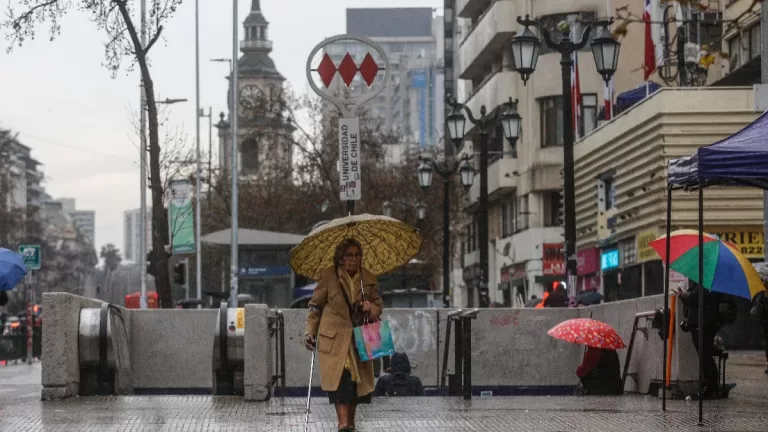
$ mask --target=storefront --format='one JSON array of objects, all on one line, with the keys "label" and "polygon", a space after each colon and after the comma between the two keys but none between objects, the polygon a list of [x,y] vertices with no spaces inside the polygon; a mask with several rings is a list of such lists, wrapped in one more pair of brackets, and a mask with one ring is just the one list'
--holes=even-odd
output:
[{"label": "storefront", "polygon": [[620,299],[621,274],[620,267],[620,254],[617,245],[613,245],[600,250],[600,270],[602,274],[602,285],[604,298],[606,302],[612,301],[616,301]]},{"label": "storefront", "polygon": [[705,232],[717,235],[722,240],[731,243],[746,257],[752,261],[763,261],[764,257],[764,230],[762,226],[736,227],[718,227],[705,227]]},{"label": "storefront", "polygon": [[543,289],[553,286],[559,282],[565,283],[565,268],[564,243],[544,243],[542,246],[542,275],[534,277],[535,283],[543,285]]},{"label": "storefront", "polygon": [[577,251],[577,268],[578,282],[577,291],[594,290],[601,291],[600,270],[600,248],[592,247],[594,248],[584,249]]}]

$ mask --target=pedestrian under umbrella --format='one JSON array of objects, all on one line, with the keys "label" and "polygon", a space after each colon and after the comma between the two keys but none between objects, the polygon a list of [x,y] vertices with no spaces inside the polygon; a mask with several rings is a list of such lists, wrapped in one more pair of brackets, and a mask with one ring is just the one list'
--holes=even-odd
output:
[{"label": "pedestrian under umbrella", "polygon": [[566,320],[548,331],[549,336],[569,342],[588,346],[583,359],[576,372],[581,381],[581,389],[583,395],[612,395],[623,394],[623,384],[620,371],[620,362],[616,350],[626,348],[624,342],[615,330],[608,324],[595,320],[583,318]]}]

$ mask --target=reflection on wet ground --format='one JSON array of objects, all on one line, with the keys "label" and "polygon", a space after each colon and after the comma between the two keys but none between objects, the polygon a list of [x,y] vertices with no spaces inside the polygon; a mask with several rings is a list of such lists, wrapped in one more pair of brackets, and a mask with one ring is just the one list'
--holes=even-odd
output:
[{"label": "reflection on wet ground", "polygon": [[[456,398],[378,398],[372,405],[360,407],[358,428],[362,431],[608,431],[765,431],[768,396],[768,376],[764,374],[765,363],[760,352],[732,353],[728,366],[729,380],[738,383],[729,400],[705,401],[705,427],[697,427],[697,402],[670,401],[667,413],[661,413],[661,400],[648,396],[598,397],[498,397],[476,398],[469,402]],[[201,396],[150,396],[78,398],[44,403],[39,401],[39,364],[32,366],[21,365],[5,367],[0,372],[0,431],[303,431],[305,400],[300,398],[277,399],[266,403],[245,402],[238,398]],[[325,398],[315,398],[309,425],[311,431],[335,431],[335,414]]]}]

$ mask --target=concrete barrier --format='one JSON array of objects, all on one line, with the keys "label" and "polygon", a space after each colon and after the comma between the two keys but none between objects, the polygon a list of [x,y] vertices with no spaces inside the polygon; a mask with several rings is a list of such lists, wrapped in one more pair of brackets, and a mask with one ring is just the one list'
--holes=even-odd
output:
[{"label": "concrete barrier", "polygon": [[[635,313],[655,310],[662,306],[662,295],[581,308],[539,309],[485,309],[480,311],[472,327],[473,385],[479,388],[501,389],[509,393],[546,394],[572,388],[578,381],[574,371],[581,361],[584,348],[550,338],[545,332],[559,322],[576,317],[590,317],[607,322],[615,328],[626,342],[630,342]],[[125,314],[135,391],[140,394],[159,391],[182,392],[193,391],[210,392],[212,384],[212,357],[216,310],[130,310]],[[60,398],[78,395],[79,373],[77,342],[79,309],[99,306],[101,302],[63,293],[48,293],[43,296],[46,315],[43,342],[43,398]],[[445,345],[446,309],[387,309],[384,318],[390,321],[397,351],[407,352],[413,365],[412,371],[429,388],[438,387]],[[274,346],[269,336],[268,309],[262,305],[248,305],[246,309],[245,358],[246,398],[263,401],[268,397],[274,370]],[[308,384],[311,353],[303,347],[306,310],[283,310],[285,322],[286,382],[290,394],[302,393]],[[647,393],[652,379],[662,379],[662,342],[655,330],[645,333],[638,332],[629,371],[634,377],[627,380],[626,391]],[[677,328],[672,366],[672,379],[692,384],[697,378],[697,358],[689,334],[681,333]],[[448,356],[448,372],[453,373],[453,352]],[[319,374],[316,369],[312,387],[320,388]],[[620,350],[623,368],[627,350]],[[451,334],[450,348],[455,345]]]},{"label": "concrete barrier", "polygon": [[[45,324],[43,328],[42,355],[42,399],[46,400],[66,398],[78,395],[80,390],[80,371],[78,345],[78,338],[80,310],[86,308],[99,308],[103,302],[65,293],[43,293],[43,309],[45,313]],[[125,325],[130,325],[128,320]]]},{"label": "concrete barrier", "polygon": [[273,344],[268,330],[269,310],[267,305],[258,305],[250,304],[245,306],[244,353],[244,400],[265,401],[270,398],[273,372]]},{"label": "concrete barrier", "polygon": [[215,322],[218,311],[213,309],[198,310],[194,309],[148,309],[144,310],[130,310],[131,320],[130,330],[131,350],[131,361],[133,372],[134,388],[137,393],[149,393],[162,392],[166,389],[172,389],[178,392],[209,392],[212,387],[212,360],[211,355],[214,339]]}]

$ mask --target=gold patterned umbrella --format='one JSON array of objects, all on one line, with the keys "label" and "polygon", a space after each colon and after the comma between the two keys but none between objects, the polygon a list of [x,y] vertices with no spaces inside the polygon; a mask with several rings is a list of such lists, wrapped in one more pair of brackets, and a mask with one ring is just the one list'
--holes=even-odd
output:
[{"label": "gold patterned umbrella", "polygon": [[422,243],[422,238],[416,229],[406,223],[390,217],[377,215],[361,214],[336,219],[315,229],[298,245],[290,252],[290,265],[296,273],[316,280],[323,269],[332,266],[335,249],[344,239],[353,238],[360,242],[363,249],[363,268],[378,276],[393,270],[409,262],[420,250]]}]

